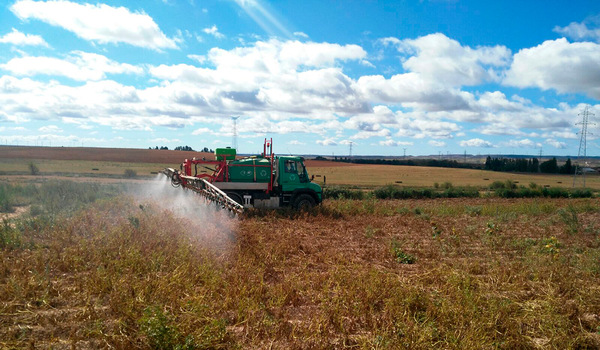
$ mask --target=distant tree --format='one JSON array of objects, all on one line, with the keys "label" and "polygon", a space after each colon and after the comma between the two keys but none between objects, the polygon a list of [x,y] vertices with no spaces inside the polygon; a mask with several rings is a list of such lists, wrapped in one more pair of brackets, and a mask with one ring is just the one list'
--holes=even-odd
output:
[{"label": "distant tree", "polygon": [[168,150],[168,147],[166,146],[162,146],[161,145],[160,150]]},{"label": "distant tree", "polygon": [[553,158],[547,161],[541,163],[539,167],[540,167],[540,172],[545,173],[557,173],[559,172],[559,168],[557,164],[557,160],[554,156]]},{"label": "distant tree", "polygon": [[574,172],[574,168],[570,159],[571,158],[568,158],[564,165],[560,167],[559,172],[562,174],[573,174]]},{"label": "distant tree", "polygon": [[174,150],[189,151],[194,151],[191,147],[186,145],[187,146],[178,146],[174,148]]},{"label": "distant tree", "polygon": [[528,163],[527,171],[529,172],[536,173],[539,171],[539,160],[536,158],[532,158]]}]

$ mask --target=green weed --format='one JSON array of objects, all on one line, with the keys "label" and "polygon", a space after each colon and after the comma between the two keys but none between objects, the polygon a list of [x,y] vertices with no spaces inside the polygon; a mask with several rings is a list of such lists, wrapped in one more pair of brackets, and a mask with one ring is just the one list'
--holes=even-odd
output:
[{"label": "green weed", "polygon": [[581,227],[578,217],[577,211],[573,205],[569,205],[565,208],[561,208],[558,212],[558,214],[562,221],[566,224],[567,228],[567,232],[570,234],[575,234],[579,232]]}]

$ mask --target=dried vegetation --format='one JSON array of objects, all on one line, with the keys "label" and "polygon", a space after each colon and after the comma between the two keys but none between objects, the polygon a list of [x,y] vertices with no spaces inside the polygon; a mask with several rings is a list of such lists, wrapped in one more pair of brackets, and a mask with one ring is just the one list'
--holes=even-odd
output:
[{"label": "dried vegetation", "polygon": [[0,347],[81,348],[153,349],[252,348],[292,349],[317,348],[396,348],[417,349],[442,348],[600,348],[600,201],[596,199],[515,199],[481,198],[401,200],[331,200],[312,212],[251,212],[239,222],[214,213],[214,219],[186,220],[151,203],[140,203],[127,196],[104,198],[97,193],[66,211],[53,193],[66,186],[76,193],[85,184],[59,186],[46,192],[29,205],[36,210],[30,214],[4,221],[0,233]]}]

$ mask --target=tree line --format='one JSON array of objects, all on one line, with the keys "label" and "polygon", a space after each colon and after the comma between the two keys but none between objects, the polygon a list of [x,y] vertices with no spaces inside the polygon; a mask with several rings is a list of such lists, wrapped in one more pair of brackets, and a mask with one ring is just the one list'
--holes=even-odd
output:
[{"label": "tree line", "polygon": [[487,170],[509,172],[551,173],[570,174],[574,174],[575,169],[569,157],[563,165],[559,166],[556,158],[554,157],[551,159],[540,163],[538,159],[536,158],[527,159],[523,158],[516,159],[512,158],[494,158],[488,156],[484,165],[484,169]]},{"label": "tree line", "polygon": [[[192,147],[185,145],[187,146],[178,146],[174,148],[174,150],[185,151],[195,151]],[[150,147],[147,149],[164,150],[168,150],[170,149],[166,146],[156,146],[153,148],[154,147]],[[209,149],[208,147],[203,147],[199,152],[213,153],[214,152],[213,149]]]},{"label": "tree line", "polygon": [[[346,162],[360,164],[373,164],[396,165],[458,168],[477,169],[482,169],[494,171],[509,172],[549,173],[572,174],[576,171],[569,157],[563,165],[559,166],[556,157],[540,163],[537,158],[525,159],[527,158],[506,158],[502,157],[494,158],[488,156],[483,166],[480,164],[459,162],[455,160],[441,159],[393,159],[336,157],[332,160],[339,162]],[[327,158],[318,155],[315,160],[327,160]]]}]

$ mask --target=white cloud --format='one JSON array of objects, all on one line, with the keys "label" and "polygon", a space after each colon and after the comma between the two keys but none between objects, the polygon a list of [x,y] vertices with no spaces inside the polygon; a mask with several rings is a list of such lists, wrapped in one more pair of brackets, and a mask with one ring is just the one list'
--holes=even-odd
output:
[{"label": "white cloud", "polygon": [[176,143],[180,143],[182,142],[180,139],[158,138],[155,138],[147,140],[153,143],[170,144]]},{"label": "white cloud", "polygon": [[479,138],[475,138],[473,139],[460,141],[459,145],[462,147],[473,147],[490,148],[494,145],[490,142]]},{"label": "white cloud", "polygon": [[207,59],[207,57],[203,55],[188,54],[187,57],[193,60],[199,62],[197,63],[203,64]]},{"label": "white cloud", "polygon": [[198,135],[209,134],[213,134],[213,131],[208,128],[197,128],[199,129],[195,129],[192,133],[192,135]]},{"label": "white cloud", "polygon": [[333,139],[325,139],[323,140],[317,140],[316,143],[323,146],[335,146],[339,144]]},{"label": "white cloud", "polygon": [[38,131],[44,132],[46,133],[50,133],[55,132],[53,133],[59,132],[63,132],[63,130],[57,126],[55,125],[46,125],[48,126],[43,126],[38,129]]},{"label": "white cloud", "polygon": [[309,37],[306,33],[297,31],[298,32],[294,32],[293,35],[297,37],[305,38],[309,38]]},{"label": "white cloud", "polygon": [[446,142],[440,141],[439,141],[432,140],[428,141],[428,144],[434,147],[444,147],[446,146]]},{"label": "white cloud", "polygon": [[378,145],[391,147],[406,146],[410,146],[414,144],[413,142],[401,141],[396,141],[392,139],[386,139],[388,140],[380,141]]},{"label": "white cloud", "polygon": [[561,131],[554,131],[552,132],[543,134],[542,137],[551,138],[556,138],[573,139],[577,139],[579,138],[577,134],[575,132],[569,131],[559,132]]},{"label": "white cloud", "polygon": [[503,84],[522,88],[535,87],[545,90],[553,89],[560,93],[584,93],[596,99],[600,99],[600,57],[600,45],[595,43],[583,42],[570,43],[564,38],[546,41],[536,47],[520,50],[514,57],[512,65],[506,74]]},{"label": "white cloud", "polygon": [[350,138],[354,140],[366,139],[374,137],[388,137],[392,134],[390,130],[386,129],[381,129],[379,130],[366,130],[360,131],[357,133],[351,136]]},{"label": "white cloud", "polygon": [[218,29],[216,25],[212,25],[214,26],[208,28],[204,28],[202,31],[207,34],[214,36],[216,38],[221,39],[225,37],[225,35],[224,35],[218,31]]},{"label": "white cloud", "polygon": [[554,147],[554,148],[561,149],[565,149],[567,148],[567,144],[565,142],[561,142],[553,139],[547,139],[546,138],[545,143]]},{"label": "white cloud", "polygon": [[48,47],[47,43],[41,36],[37,35],[29,34],[25,34],[19,31],[14,28],[13,27],[11,32],[6,34],[0,38],[0,43],[6,43],[16,45],[44,46]]},{"label": "white cloud", "polygon": [[409,39],[395,42],[389,38],[383,42],[397,44],[401,53],[416,53],[403,62],[403,67],[408,70],[419,74],[428,80],[442,82],[448,86],[476,85],[486,81],[498,81],[498,73],[494,67],[502,67],[508,64],[511,54],[510,50],[503,46],[490,46],[479,47],[474,49],[466,46],[462,46],[458,41],[451,39],[440,33],[436,33],[413,39]]},{"label": "white cloud", "polygon": [[10,7],[11,11],[21,19],[37,19],[52,25],[63,28],[86,40],[97,42],[102,44],[109,43],[122,43],[157,50],[178,48],[175,40],[168,38],[159,28],[152,18],[144,12],[132,12],[124,7],[114,7],[104,4],[81,4],[64,0],[46,1],[19,0]]},{"label": "white cloud", "polygon": [[5,64],[0,64],[0,68],[4,69],[20,76],[32,76],[40,74],[62,76],[70,78],[77,81],[98,80],[104,79],[107,74],[139,74],[143,73],[143,69],[139,67],[128,64],[124,64],[113,61],[102,55],[77,51],[73,51],[72,54],[64,59],[49,57],[25,57],[13,58]]},{"label": "white cloud", "polygon": [[296,140],[292,140],[287,143],[290,145],[306,145],[306,143]]},{"label": "white cloud", "polygon": [[600,18],[596,17],[591,19],[590,21],[585,21],[580,23],[576,22],[572,22],[568,25],[564,27],[557,26],[552,30],[575,40],[581,40],[590,39],[600,43],[600,28],[589,28],[588,24],[592,26],[597,26]]},{"label": "white cloud", "polygon": [[507,142],[503,142],[502,145],[506,147],[519,148],[541,148],[543,144],[536,142],[535,142],[529,139],[524,139],[520,140],[511,140]]}]

